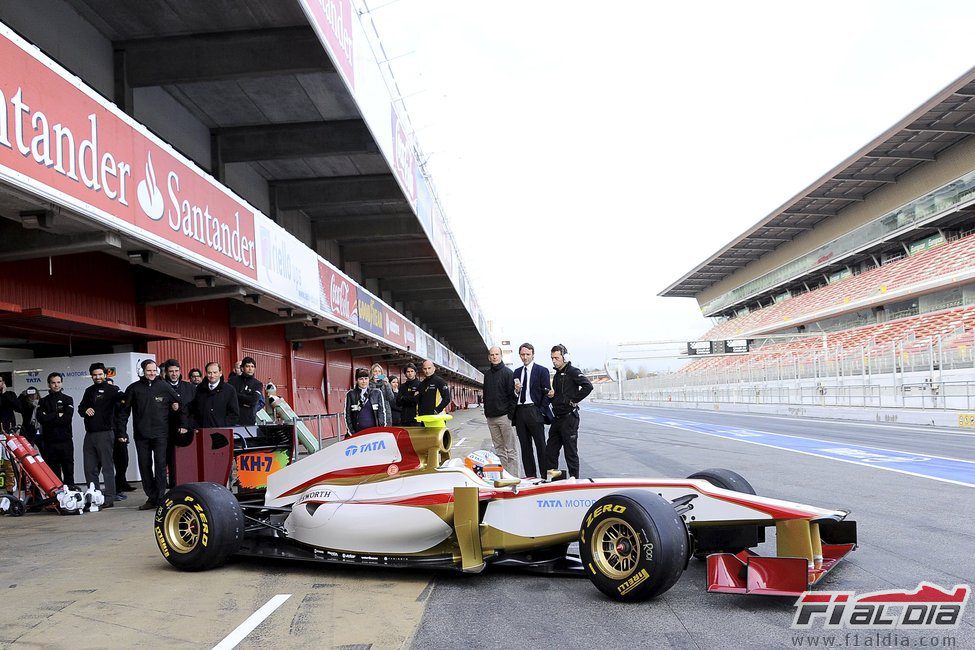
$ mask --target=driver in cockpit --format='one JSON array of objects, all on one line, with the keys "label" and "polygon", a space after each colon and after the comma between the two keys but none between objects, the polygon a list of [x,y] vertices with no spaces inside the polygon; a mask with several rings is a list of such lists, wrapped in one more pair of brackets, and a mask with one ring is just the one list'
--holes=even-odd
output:
[{"label": "driver in cockpit", "polygon": [[502,464],[500,458],[492,452],[484,450],[476,450],[467,455],[464,460],[465,466],[475,473],[477,476],[490,483],[496,480],[502,480],[504,477]]}]

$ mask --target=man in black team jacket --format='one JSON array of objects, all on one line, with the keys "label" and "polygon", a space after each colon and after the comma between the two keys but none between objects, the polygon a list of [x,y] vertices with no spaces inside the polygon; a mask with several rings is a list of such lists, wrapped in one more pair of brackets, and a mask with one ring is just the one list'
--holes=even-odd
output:
[{"label": "man in black team jacket", "polygon": [[436,367],[431,360],[425,360],[422,365],[422,370],[425,377],[420,386],[419,399],[417,411],[418,415],[432,415],[442,413],[449,404],[451,399],[451,394],[448,383],[436,374]]},{"label": "man in black team jacket", "polygon": [[170,384],[159,377],[158,365],[150,360],[146,360],[142,363],[143,377],[127,387],[119,409],[116,424],[116,431],[124,431],[131,414],[139,468],[147,501],[138,509],[143,510],[154,509],[167,491],[167,460],[166,456],[169,436],[170,418],[177,418],[179,433],[185,433],[184,416],[179,407],[179,396]]},{"label": "man in black team jacket", "polygon": [[421,381],[417,376],[416,366],[412,363],[408,363],[404,370],[406,380],[400,385],[396,399],[402,410],[401,417],[401,426],[408,427],[414,427],[418,425],[416,419],[420,390]]},{"label": "man in black team jacket", "polygon": [[0,431],[5,432],[11,432],[16,425],[15,413],[19,411],[19,406],[17,396],[12,390],[8,390],[4,378],[0,375]]},{"label": "man in black team jacket", "polygon": [[122,397],[120,390],[112,384],[106,383],[106,369],[103,363],[92,363],[89,370],[93,384],[86,389],[78,408],[83,417],[86,431],[83,447],[84,473],[86,483],[92,483],[97,487],[99,483],[99,468],[104,478],[104,507],[114,507],[116,481],[113,457],[117,406]]},{"label": "man in black team jacket", "polygon": [[237,426],[240,422],[241,414],[239,404],[238,395],[231,384],[223,380],[221,367],[217,362],[211,362],[205,366],[206,379],[196,387],[196,392],[190,408],[195,425],[201,428],[220,428]]},{"label": "man in black team jacket", "polygon": [[51,470],[67,485],[74,485],[74,451],[72,433],[72,421],[74,414],[74,406],[73,399],[62,391],[62,377],[60,373],[54,372],[47,377],[50,393],[41,399],[37,408],[36,418],[41,428],[41,437],[43,441],[43,456]]},{"label": "man in black team jacket", "polygon": [[560,449],[564,447],[566,460],[570,477],[579,478],[580,470],[577,443],[578,430],[580,421],[578,404],[594,390],[591,383],[579,369],[571,365],[567,358],[568,352],[564,346],[560,344],[551,349],[551,358],[556,371],[552,389],[549,393],[556,421],[551,425],[545,452],[546,464],[550,470],[558,467]]},{"label": "man in black team jacket", "polygon": [[252,426],[256,424],[256,411],[263,403],[262,383],[255,377],[256,367],[255,359],[246,356],[241,362],[241,374],[232,373],[227,381],[236,391],[239,405],[239,425]]},{"label": "man in black team jacket", "polygon": [[[196,428],[193,422],[189,406],[195,396],[196,386],[182,379],[179,361],[175,359],[169,359],[163,363],[162,368],[165,380],[173,387],[179,397],[180,408],[185,420],[183,426],[190,432]],[[169,488],[175,487],[175,447],[179,444],[185,445],[189,442],[178,433],[178,423],[176,418],[171,417],[167,451],[167,459],[169,482]]]}]

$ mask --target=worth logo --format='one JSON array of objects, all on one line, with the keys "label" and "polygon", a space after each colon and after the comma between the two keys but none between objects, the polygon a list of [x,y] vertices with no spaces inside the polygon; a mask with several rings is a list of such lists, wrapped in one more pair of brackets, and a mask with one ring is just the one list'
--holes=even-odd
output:
[{"label": "worth logo", "polygon": [[819,621],[824,629],[947,629],[957,627],[960,622],[971,591],[970,585],[957,585],[949,590],[931,583],[923,582],[913,591],[894,590],[874,592],[858,595],[853,592],[805,592],[795,603],[796,611],[792,628],[807,629]]}]

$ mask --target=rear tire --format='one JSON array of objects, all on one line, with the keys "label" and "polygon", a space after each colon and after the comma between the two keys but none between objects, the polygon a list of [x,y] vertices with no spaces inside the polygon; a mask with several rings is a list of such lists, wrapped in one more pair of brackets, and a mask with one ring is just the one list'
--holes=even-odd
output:
[{"label": "rear tire", "polygon": [[[691,479],[701,479],[707,481],[716,487],[746,494],[756,495],[756,492],[749,482],[741,475],[731,470],[720,468],[710,468],[694,473],[686,478]],[[738,547],[723,549],[711,549],[704,551],[694,550],[693,557],[699,560],[706,560],[707,555],[717,552],[737,553],[745,549]]]},{"label": "rear tire", "polygon": [[602,497],[586,513],[580,530],[580,558],[587,576],[598,589],[611,598],[626,602],[646,600],[664,593],[676,583],[686,566],[689,549],[689,542],[686,527],[670,503],[655,493],[639,490],[630,490]]},{"label": "rear tire", "polygon": [[177,486],[170,491],[156,510],[154,522],[154,534],[159,549],[168,562],[176,568],[186,571],[201,571],[211,569],[221,565],[234,553],[239,550],[244,531],[244,515],[239,503],[232,493],[224,487],[213,483],[191,483]]}]

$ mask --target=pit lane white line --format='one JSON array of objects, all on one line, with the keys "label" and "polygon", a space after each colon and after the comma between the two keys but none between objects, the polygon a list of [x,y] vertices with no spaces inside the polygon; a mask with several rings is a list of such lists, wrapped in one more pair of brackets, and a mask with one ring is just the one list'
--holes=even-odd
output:
[{"label": "pit lane white line", "polygon": [[[970,437],[975,436],[975,431],[947,431],[941,428],[921,424],[915,425],[902,425],[890,423],[879,423],[842,420],[843,426],[868,427],[886,429],[895,429],[930,435],[937,435],[953,437]],[[707,413],[722,414],[736,417],[740,416],[753,418],[785,420],[795,423],[807,423],[814,422],[827,424],[832,421],[828,418],[818,418],[807,416],[783,416],[731,411],[706,411]],[[641,406],[625,404],[613,404],[601,401],[592,403],[595,405],[619,408],[646,409],[650,410],[677,411],[687,410],[698,411],[703,409],[683,409],[675,407]]]},{"label": "pit lane white line", "polygon": [[270,599],[267,603],[250,616],[233,631],[211,650],[231,650],[237,646],[243,639],[287,600],[291,597],[291,594],[278,594]]},{"label": "pit lane white line", "polygon": [[467,439],[468,438],[464,437],[457,441],[453,446],[453,448],[456,448],[462,445]]},{"label": "pit lane white line", "polygon": [[[796,453],[888,471],[962,486],[975,488],[975,483],[946,478],[849,459],[802,450],[740,438],[728,437],[717,433],[707,432],[683,426],[673,421],[657,421],[613,413],[604,410],[600,411],[590,408],[590,412],[635,422],[697,433],[729,440],[735,440],[746,443]],[[927,456],[964,463],[975,463],[971,461],[923,454]],[[804,438],[808,440],[837,444],[841,443],[813,438]],[[801,436],[795,436],[787,434],[772,434],[790,438],[805,439]],[[907,453],[902,451],[877,448],[886,451],[895,451],[899,453]]]}]

